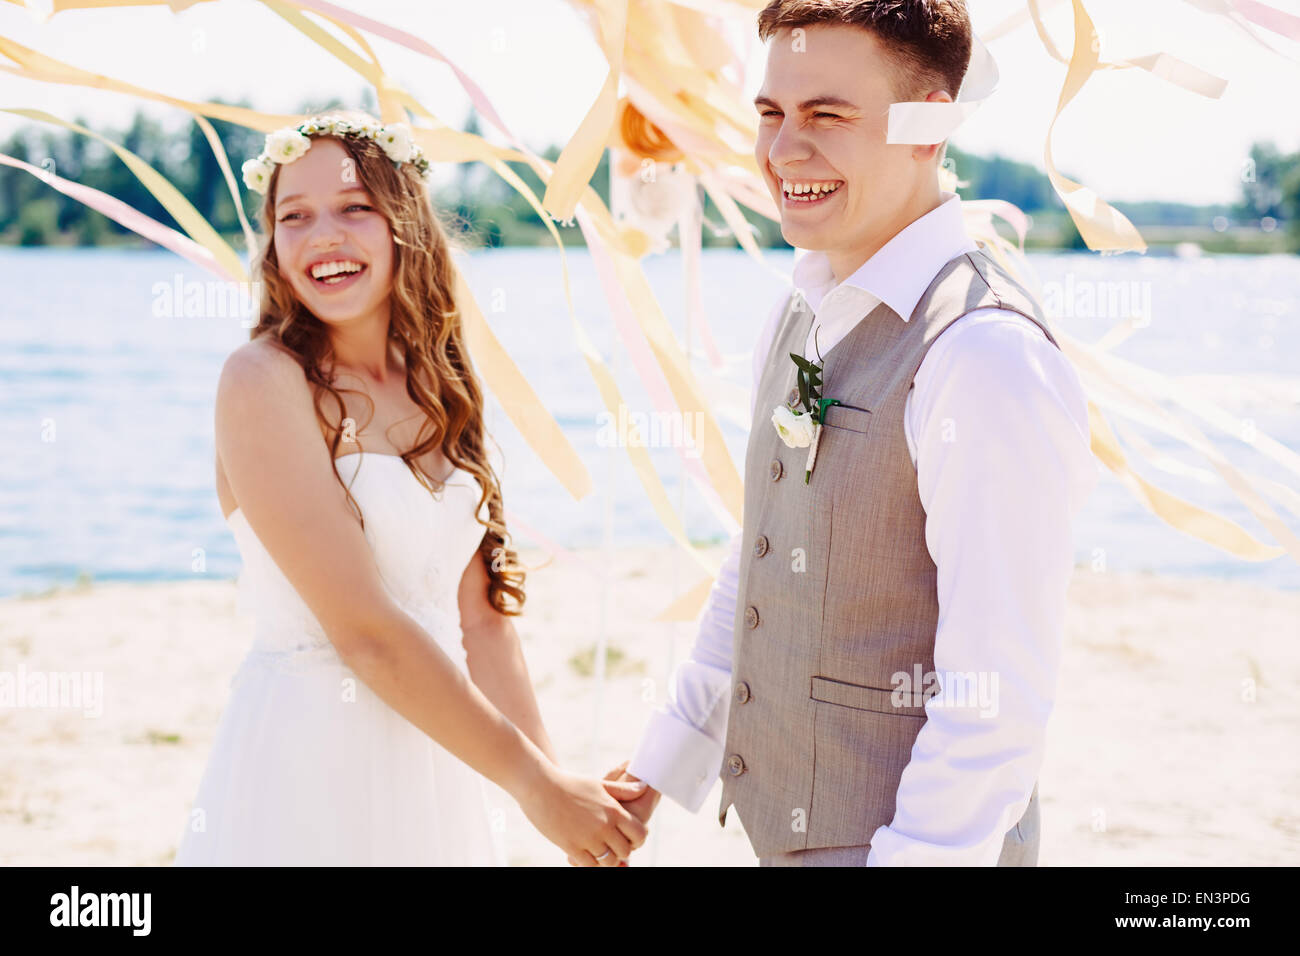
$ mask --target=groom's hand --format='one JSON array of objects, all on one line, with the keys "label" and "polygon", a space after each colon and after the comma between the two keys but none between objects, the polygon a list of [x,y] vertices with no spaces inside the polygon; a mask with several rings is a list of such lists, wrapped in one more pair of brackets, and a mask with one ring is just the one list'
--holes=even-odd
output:
[{"label": "groom's hand", "polygon": [[[620,801],[629,812],[643,823],[647,823],[654,811],[661,797],[661,793],[647,784],[643,793],[634,799]],[[629,761],[625,761],[605,775],[604,780],[622,782],[637,782],[641,779],[625,771]]]},{"label": "groom's hand", "polygon": [[[643,823],[647,823],[654,811],[661,797],[661,793],[647,784],[644,793],[634,799],[624,801],[616,791],[611,793],[621,802],[625,809]],[[629,761],[625,760],[605,775],[604,780],[614,782],[637,782],[641,779],[625,772]],[[570,856],[567,861],[572,865],[580,865]],[[618,866],[628,866],[627,861],[623,861]]]}]

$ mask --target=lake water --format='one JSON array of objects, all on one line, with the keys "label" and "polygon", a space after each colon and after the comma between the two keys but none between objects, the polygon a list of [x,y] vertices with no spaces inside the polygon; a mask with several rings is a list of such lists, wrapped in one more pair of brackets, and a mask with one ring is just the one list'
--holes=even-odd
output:
[{"label": "lake water", "polygon": [[[37,591],[78,580],[178,580],[203,575],[232,578],[239,569],[238,552],[220,513],[214,489],[213,396],[224,357],[248,337],[239,319],[157,316],[163,286],[210,281],[209,275],[164,251],[0,249],[0,273],[6,289],[0,328],[0,596]],[[1204,379],[1197,387],[1244,421],[1300,451],[1300,257],[1173,257],[1061,254],[1030,256],[1036,274],[1059,305],[1067,332],[1091,342],[1116,322],[1113,293],[1147,305],[1151,323],[1118,348],[1116,354],[1176,376],[1250,373],[1256,389],[1230,394]],[[598,490],[574,502],[538,461],[494,402],[487,419],[507,455],[503,486],[508,510],[567,547],[600,545],[604,539],[608,494],[613,545],[668,542],[621,449],[601,445],[598,393],[576,348],[554,251],[517,248],[476,252],[467,259],[470,281],[491,324],[588,465]],[[1265,563],[1242,562],[1164,525],[1143,509],[1107,471],[1076,526],[1076,560],[1116,569],[1217,576],[1300,590],[1300,567],[1288,557]],[[737,250],[705,251],[703,301],[720,349],[730,359],[726,377],[740,387],[749,387],[748,352],[792,265],[791,252],[768,254],[769,273]],[[652,410],[620,345],[617,349],[593,265],[582,249],[569,253],[578,318],[616,368],[631,410]],[[1145,469],[1145,477],[1203,506],[1225,508],[1256,537],[1264,530],[1221,483]],[[651,453],[674,503],[685,499],[684,519],[693,538],[709,539],[724,533],[703,503],[678,488],[681,469],[672,449],[652,448]],[[681,265],[675,254],[647,259],[647,275],[679,337],[684,334]],[[1233,462],[1300,489],[1300,480],[1247,445],[1197,422]],[[743,462],[745,430],[724,420],[724,432],[736,462]],[[1137,428],[1158,450],[1175,447],[1156,432]],[[1205,471],[1210,465],[1187,451],[1181,459]],[[1278,508],[1294,529],[1300,520]],[[516,529],[518,544],[533,543]]]}]

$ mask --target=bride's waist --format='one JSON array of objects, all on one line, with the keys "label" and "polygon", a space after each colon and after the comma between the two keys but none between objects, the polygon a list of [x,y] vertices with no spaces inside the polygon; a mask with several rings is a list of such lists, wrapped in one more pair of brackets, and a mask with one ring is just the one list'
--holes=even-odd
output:
[{"label": "bride's waist", "polygon": [[[301,621],[271,616],[259,618],[254,626],[254,639],[247,655],[247,663],[270,663],[299,667],[310,664],[343,665],[343,661],[336,648],[315,620]],[[400,608],[427,632],[454,660],[463,661],[464,657],[459,617],[446,611],[436,603],[423,601],[410,601],[399,604]]]},{"label": "bride's waist", "polygon": [[461,636],[460,620],[458,610],[449,612],[442,603],[431,600],[417,598],[400,602],[398,606],[424,628],[438,638],[445,637],[459,641]]}]

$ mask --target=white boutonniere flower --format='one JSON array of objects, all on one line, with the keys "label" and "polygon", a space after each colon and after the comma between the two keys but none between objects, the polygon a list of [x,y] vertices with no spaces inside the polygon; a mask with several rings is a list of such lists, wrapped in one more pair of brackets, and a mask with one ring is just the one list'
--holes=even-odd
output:
[{"label": "white boutonniere flower", "polygon": [[[788,405],[780,406],[774,409],[772,419],[773,424],[784,443],[791,448],[810,448],[805,468],[804,483],[809,483],[814,466],[826,408],[831,405],[841,404],[840,400],[823,398],[820,389],[824,362],[818,350],[819,361],[813,362],[791,352],[790,357],[796,366],[799,401],[803,408],[802,412]],[[813,342],[816,346],[816,332]]]},{"label": "white boutonniere flower", "polygon": [[783,404],[774,408],[771,421],[783,442],[790,448],[805,448],[811,444],[816,426],[811,415],[799,413]]}]

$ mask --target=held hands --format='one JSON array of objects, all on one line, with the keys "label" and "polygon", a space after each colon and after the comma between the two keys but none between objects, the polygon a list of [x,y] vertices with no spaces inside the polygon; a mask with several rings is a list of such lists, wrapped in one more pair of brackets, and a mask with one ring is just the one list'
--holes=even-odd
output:
[{"label": "held hands", "polygon": [[630,853],[644,843],[647,833],[644,823],[619,801],[635,801],[643,795],[647,785],[630,780],[616,781],[609,776],[600,781],[570,773],[548,764],[537,784],[520,799],[520,805],[529,821],[549,840],[565,851],[571,864],[585,866],[623,866]]},{"label": "held hands", "polygon": [[[611,792],[621,801],[624,809],[628,811],[642,824],[646,824],[653,813],[661,797],[661,793],[625,771],[629,761],[625,761],[606,774],[604,779]],[[615,862],[612,857],[607,857],[600,863],[625,867],[629,865],[625,858]],[[592,865],[570,855],[567,861],[572,865]],[[645,789],[633,791],[613,788],[634,785]],[[627,793],[633,794],[630,798]]]}]

